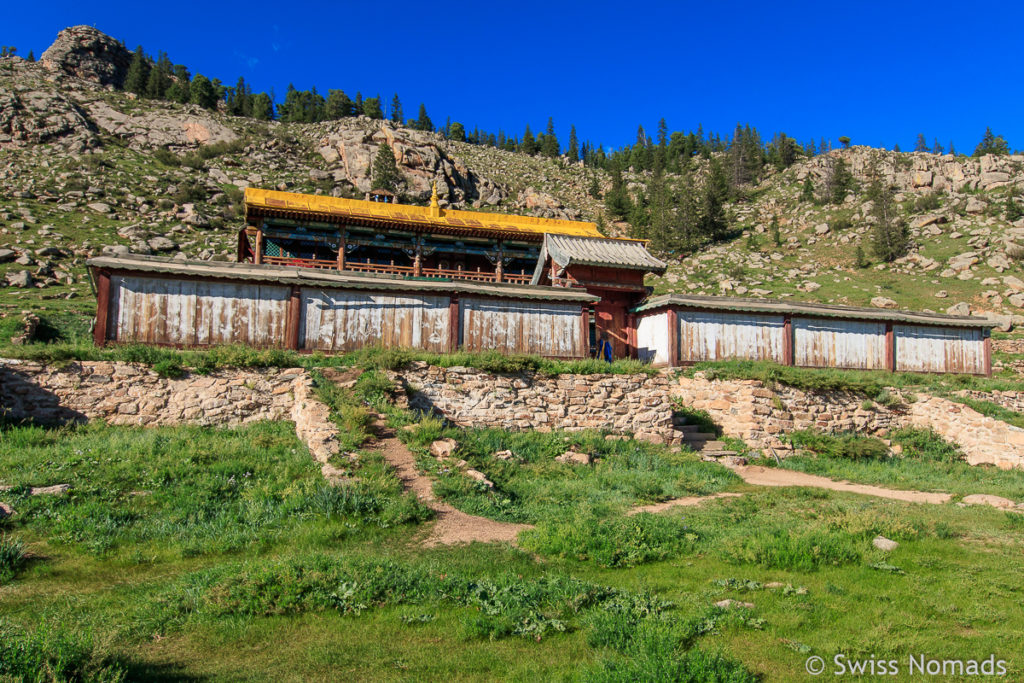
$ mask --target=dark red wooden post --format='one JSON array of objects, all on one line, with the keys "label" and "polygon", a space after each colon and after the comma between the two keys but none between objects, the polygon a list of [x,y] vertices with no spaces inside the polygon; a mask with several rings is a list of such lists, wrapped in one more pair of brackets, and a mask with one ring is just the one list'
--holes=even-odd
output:
[{"label": "dark red wooden post", "polygon": [[94,344],[97,346],[105,346],[107,339],[107,333],[110,304],[110,275],[108,271],[98,271],[97,294],[97,310],[94,333]]},{"label": "dark red wooden post", "polygon": [[449,308],[449,352],[453,352],[457,351],[460,344],[459,333],[459,314],[460,306],[458,296],[453,294],[450,299]]},{"label": "dark red wooden post", "polygon": [[795,364],[794,340],[791,316],[787,315],[784,317],[783,338],[783,365],[791,366]]},{"label": "dark red wooden post", "polygon": [[581,304],[581,313],[579,326],[580,328],[580,337],[578,353],[581,358],[588,358],[590,351],[589,326],[590,308],[587,304]]},{"label": "dark red wooden post", "polygon": [[301,314],[301,288],[297,285],[293,285],[291,289],[291,294],[289,302],[287,317],[286,348],[298,351],[299,347]]},{"label": "dark red wooden post", "polygon": [[990,334],[988,330],[986,330],[982,333],[985,335],[984,342],[984,361],[985,377],[991,377],[993,373],[992,368],[992,342]]},{"label": "dark red wooden post", "polygon": [[895,337],[894,330],[892,322],[887,322],[885,330],[885,361],[886,369],[891,372],[895,372],[896,368]]},{"label": "dark red wooden post", "polygon": [[627,354],[629,358],[637,358],[637,316],[630,312],[627,316]]},{"label": "dark red wooden post", "polygon": [[668,363],[669,367],[675,367],[679,365],[679,324],[677,311],[673,308],[669,308],[667,312],[668,328]]}]

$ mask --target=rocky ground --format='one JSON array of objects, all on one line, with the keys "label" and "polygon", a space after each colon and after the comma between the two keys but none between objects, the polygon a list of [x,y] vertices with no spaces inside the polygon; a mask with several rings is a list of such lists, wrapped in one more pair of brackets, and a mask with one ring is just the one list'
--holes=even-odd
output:
[{"label": "rocky ground", "polygon": [[[594,221],[605,214],[603,204],[588,193],[594,174],[603,190],[609,187],[608,175],[576,164],[447,141],[443,137],[361,117],[314,124],[285,124],[232,117],[193,106],[138,99],[113,88],[127,66],[127,54],[117,42],[87,26],[65,30],[35,64],[16,57],[0,60],[0,315],[30,307],[91,313],[91,297],[83,261],[94,254],[131,252],[232,260],[241,219],[241,190],[249,185],[357,198],[371,190],[370,164],[380,144],[391,145],[404,178],[406,202],[425,203],[436,180],[443,206]],[[858,147],[830,153],[846,160],[859,186],[840,207],[800,202],[801,183],[808,174],[820,183],[827,161],[823,156],[803,161],[780,173],[769,172],[744,202],[727,207],[738,237],[687,256],[669,255],[669,272],[648,282],[658,292],[694,292],[996,315],[1004,327],[1024,322],[1024,281],[1017,258],[1024,255],[1024,221],[1007,222],[1002,211],[1009,186],[1021,184],[1023,157],[961,157],[896,153]],[[863,195],[871,165],[892,181],[914,236],[911,254],[891,264],[856,265],[857,246],[869,253],[870,204]],[[769,228],[773,215],[778,217],[782,243],[776,246]],[[645,174],[626,173],[631,188],[642,190]],[[608,223],[608,234],[627,234],[628,224]]]}]

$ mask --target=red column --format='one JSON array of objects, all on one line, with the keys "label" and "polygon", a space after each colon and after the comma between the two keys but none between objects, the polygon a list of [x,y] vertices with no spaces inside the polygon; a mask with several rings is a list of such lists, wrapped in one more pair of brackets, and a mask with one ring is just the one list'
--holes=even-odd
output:
[{"label": "red column", "polygon": [[299,286],[292,285],[287,316],[286,348],[298,351],[299,347],[301,312],[301,290]]},{"label": "red column", "polygon": [[94,334],[94,344],[97,346],[105,346],[107,339],[107,332],[110,303],[110,275],[108,271],[99,271],[98,275],[97,290],[97,310]]},{"label": "red column", "polygon": [[458,350],[460,340],[459,337],[459,312],[460,308],[458,296],[453,294],[450,299],[449,308],[449,352],[454,352]]},{"label": "red column", "polygon": [[795,365],[794,341],[791,316],[788,315],[784,317],[783,340],[783,364],[790,366]]},{"label": "red column", "polygon": [[885,349],[886,357],[885,359],[886,369],[891,372],[896,372],[895,336],[892,322],[887,322],[885,332]]},{"label": "red column", "polygon": [[669,367],[675,367],[679,365],[679,341],[678,318],[677,311],[673,308],[669,308],[667,312],[668,326],[669,359],[668,360]]},{"label": "red column", "polygon": [[627,316],[627,354],[629,358],[638,358],[637,345],[637,318],[635,314],[629,313]]},{"label": "red column", "polygon": [[988,330],[985,330],[984,349],[984,361],[985,377],[991,377],[993,373],[992,368],[992,341]]},{"label": "red column", "polygon": [[581,358],[585,358],[589,357],[589,325],[590,309],[587,304],[581,304],[580,329],[580,337],[578,353]]}]

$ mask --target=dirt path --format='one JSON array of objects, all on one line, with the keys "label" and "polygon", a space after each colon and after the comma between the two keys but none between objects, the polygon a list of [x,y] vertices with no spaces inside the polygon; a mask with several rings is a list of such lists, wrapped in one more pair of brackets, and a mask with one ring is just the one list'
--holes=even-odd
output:
[{"label": "dirt path", "polygon": [[705,496],[684,497],[670,500],[659,503],[635,507],[631,509],[627,512],[627,516],[632,516],[643,512],[656,513],[675,507],[696,506],[711,500],[722,498],[741,497],[741,493],[724,492]]},{"label": "dirt path", "polygon": [[916,503],[944,504],[951,500],[951,494],[908,490],[895,490],[869,485],[855,484],[845,481],[835,481],[824,477],[785,469],[769,468],[761,466],[737,466],[732,469],[748,483],[753,485],[781,487],[788,486],[800,486],[850,492],[877,497]]},{"label": "dirt path", "polygon": [[395,438],[394,433],[382,428],[378,445],[385,459],[395,470],[405,489],[413,491],[419,499],[436,513],[436,522],[430,534],[422,543],[426,546],[449,545],[475,542],[508,542],[514,544],[518,534],[522,529],[532,528],[532,525],[500,522],[467,514],[437,499],[433,493],[431,480],[417,471],[414,456],[399,439]]}]

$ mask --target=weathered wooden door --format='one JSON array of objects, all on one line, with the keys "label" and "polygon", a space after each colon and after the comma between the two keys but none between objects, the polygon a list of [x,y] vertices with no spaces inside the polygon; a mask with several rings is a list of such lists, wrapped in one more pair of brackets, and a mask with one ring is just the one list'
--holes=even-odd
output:
[{"label": "weathered wooden door", "polygon": [[614,359],[628,357],[628,343],[626,325],[626,301],[606,298],[595,305],[595,324],[598,342],[605,337],[612,345]]}]

